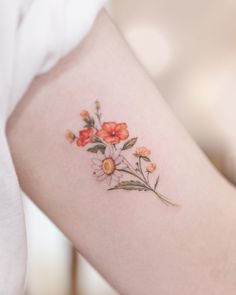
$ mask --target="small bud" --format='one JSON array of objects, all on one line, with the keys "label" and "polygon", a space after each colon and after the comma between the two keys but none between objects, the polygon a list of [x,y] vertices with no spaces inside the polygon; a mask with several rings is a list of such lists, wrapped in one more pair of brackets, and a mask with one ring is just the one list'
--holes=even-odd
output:
[{"label": "small bud", "polygon": [[95,102],[97,112],[99,109],[100,111],[101,105],[100,107],[100,103],[97,99]]},{"label": "small bud", "polygon": [[151,173],[155,171],[156,169],[156,164],[154,163],[149,163],[146,168],[147,172]]},{"label": "small bud", "polygon": [[151,153],[151,151],[145,147],[144,146],[142,147],[137,148],[135,153],[137,156],[148,157]]},{"label": "small bud", "polygon": [[89,117],[89,112],[85,110],[84,110],[80,112],[80,116],[84,119],[90,118]]},{"label": "small bud", "polygon": [[68,142],[69,141],[71,143],[75,140],[76,136],[75,135],[72,131],[68,130],[67,131],[65,135],[65,136]]}]

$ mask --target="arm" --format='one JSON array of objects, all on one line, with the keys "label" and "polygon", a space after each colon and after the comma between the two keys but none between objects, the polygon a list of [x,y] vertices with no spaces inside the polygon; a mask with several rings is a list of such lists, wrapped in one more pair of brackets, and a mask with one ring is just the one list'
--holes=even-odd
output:
[{"label": "arm", "polygon": [[[236,256],[233,246],[235,239],[235,201],[233,197],[234,191],[214,169],[199,149],[173,116],[153,84],[134,58],[107,15],[103,12],[98,18],[92,31],[83,43],[72,53],[58,64],[52,71],[37,79],[12,116],[8,125],[8,136],[15,164],[22,188],[32,199],[57,225],[71,240],[77,248],[108,280],[120,293],[129,295],[158,294],[220,294],[223,289],[225,294],[233,294],[235,273],[232,262],[236,260]],[[99,98],[104,121],[127,122],[130,137],[137,136],[138,140],[135,146],[147,146],[152,152],[152,160],[157,164],[156,175],[161,174],[157,190],[180,206],[168,206],[150,191],[122,190],[106,191],[109,186],[106,182],[98,182],[92,174],[91,161],[93,154],[86,151],[88,146],[77,146],[75,142],[71,145],[65,139],[65,131],[69,129],[76,133],[82,127],[80,111],[86,109],[92,114],[94,107],[94,100]],[[128,161],[133,161],[133,153],[127,150],[126,154]],[[155,181],[154,174],[150,174],[150,181]]]}]

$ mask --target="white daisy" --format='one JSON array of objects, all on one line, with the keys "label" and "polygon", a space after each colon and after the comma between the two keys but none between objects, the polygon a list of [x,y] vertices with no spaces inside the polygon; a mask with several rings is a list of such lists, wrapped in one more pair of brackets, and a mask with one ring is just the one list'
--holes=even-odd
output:
[{"label": "white daisy", "polygon": [[112,181],[119,182],[121,177],[123,176],[123,173],[116,169],[125,169],[128,165],[124,163],[124,159],[123,156],[119,153],[122,153],[120,149],[115,150],[112,146],[113,145],[108,145],[105,150],[104,154],[102,154],[99,150],[96,155],[96,158],[91,159],[93,164],[92,166],[94,170],[94,175],[96,176],[97,180],[101,181],[106,180],[107,184],[110,185]]}]

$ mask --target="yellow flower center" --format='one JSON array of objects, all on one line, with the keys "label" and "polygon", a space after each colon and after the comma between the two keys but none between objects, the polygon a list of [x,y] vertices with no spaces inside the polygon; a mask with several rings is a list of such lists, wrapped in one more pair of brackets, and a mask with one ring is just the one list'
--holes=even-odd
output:
[{"label": "yellow flower center", "polygon": [[107,159],[103,160],[102,164],[102,168],[104,172],[106,175],[110,175],[113,174],[113,173],[115,169],[115,163],[113,159],[111,158],[105,158]]}]

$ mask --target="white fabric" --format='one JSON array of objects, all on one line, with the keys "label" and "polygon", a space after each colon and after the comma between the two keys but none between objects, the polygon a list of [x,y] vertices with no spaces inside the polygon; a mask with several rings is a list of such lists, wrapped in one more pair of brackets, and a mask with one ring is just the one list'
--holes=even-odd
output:
[{"label": "white fabric", "polygon": [[0,35],[1,39],[0,48],[0,295],[16,295],[23,294],[25,274],[26,253],[24,219],[20,191],[7,143],[5,135],[5,127],[6,121],[18,101],[24,93],[32,80],[35,76],[48,70],[63,56],[67,54],[85,35],[92,25],[96,15],[103,4],[104,0],[1,0],[0,5]]}]

